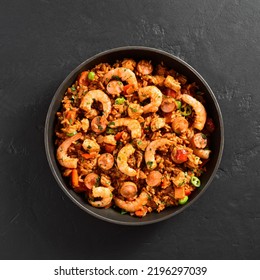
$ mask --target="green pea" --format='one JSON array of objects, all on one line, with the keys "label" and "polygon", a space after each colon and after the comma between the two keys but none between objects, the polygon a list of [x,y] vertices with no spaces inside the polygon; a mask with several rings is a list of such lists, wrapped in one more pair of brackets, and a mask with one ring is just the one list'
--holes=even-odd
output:
[{"label": "green pea", "polygon": [[201,183],[199,178],[195,176],[192,176],[190,181],[192,185],[196,187],[200,187]]},{"label": "green pea", "polygon": [[176,106],[177,104],[177,109],[181,109],[182,104],[181,101],[177,100],[175,100]]},{"label": "green pea", "polygon": [[95,77],[95,73],[91,71],[91,72],[88,73],[88,79],[92,81],[93,81]]},{"label": "green pea", "polygon": [[71,137],[77,134],[77,131],[75,131],[71,133],[67,133],[66,135],[70,137]]},{"label": "green pea", "polygon": [[115,104],[120,105],[121,105],[125,102],[125,98],[124,97],[120,97],[115,100]]},{"label": "green pea", "polygon": [[188,196],[186,196],[183,198],[178,200],[179,204],[183,205],[183,204],[187,203],[188,199]]},{"label": "green pea", "polygon": [[116,133],[115,129],[109,128],[107,128],[106,131],[107,134],[115,134]]}]

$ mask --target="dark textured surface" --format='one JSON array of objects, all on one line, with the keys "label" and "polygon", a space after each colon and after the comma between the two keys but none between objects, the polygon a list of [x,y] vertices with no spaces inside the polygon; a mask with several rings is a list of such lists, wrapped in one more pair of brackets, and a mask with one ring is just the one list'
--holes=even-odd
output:
[{"label": "dark textured surface", "polygon": [[[6,1],[0,0],[0,55],[1,59],[0,74],[0,109],[1,113],[0,158],[1,193],[0,198],[0,259],[187,259],[260,259],[260,166],[259,162],[260,142],[260,76],[259,72],[260,58],[260,1],[221,1],[205,0],[191,1],[40,1]],[[178,56],[193,66],[207,81],[215,93],[222,110],[225,126],[225,146],[223,159],[216,177],[204,195],[188,209],[174,218],[157,224],[141,227],[129,227],[116,225],[97,220],[76,207],[61,191],[53,177],[46,160],[43,139],[44,122],[49,104],[55,91],[66,75],[85,59],[103,50],[126,45],[141,45],[159,48]]]}]

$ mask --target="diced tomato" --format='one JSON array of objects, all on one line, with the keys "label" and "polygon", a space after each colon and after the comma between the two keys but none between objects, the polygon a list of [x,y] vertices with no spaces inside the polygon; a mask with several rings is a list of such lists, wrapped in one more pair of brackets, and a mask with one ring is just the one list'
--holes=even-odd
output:
[{"label": "diced tomato", "polygon": [[187,158],[188,152],[184,149],[177,149],[175,157],[177,159],[175,160],[181,163],[187,161],[188,157]]},{"label": "diced tomato", "polygon": [[187,189],[185,191],[185,195],[188,196],[191,194],[191,191]]},{"label": "diced tomato", "polygon": [[114,145],[109,144],[105,144],[105,148],[106,152],[111,153],[116,149],[116,146]]},{"label": "diced tomato", "polygon": [[89,159],[97,157],[97,153],[94,152],[89,154],[87,153],[81,154],[81,156],[85,159]]},{"label": "diced tomato", "polygon": [[163,115],[165,119],[166,124],[167,123],[171,123],[172,121],[172,112],[168,113],[164,113]]},{"label": "diced tomato", "polygon": [[120,140],[123,134],[123,131],[119,132],[115,135],[115,140],[118,141]]}]

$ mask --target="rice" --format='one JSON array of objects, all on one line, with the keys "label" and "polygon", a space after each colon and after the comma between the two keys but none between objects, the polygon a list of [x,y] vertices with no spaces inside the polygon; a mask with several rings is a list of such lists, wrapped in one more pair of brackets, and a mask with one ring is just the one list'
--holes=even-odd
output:
[{"label": "rice", "polygon": [[[198,177],[206,170],[206,163],[209,159],[210,153],[210,138],[213,130],[207,128],[207,122],[210,118],[206,114],[202,116],[197,113],[196,107],[191,104],[193,100],[199,101],[202,107],[206,106],[203,93],[193,81],[189,82],[187,78],[173,69],[168,69],[164,64],[154,65],[152,61],[136,61],[130,57],[120,61],[116,61],[115,64],[101,63],[90,69],[83,71],[65,93],[61,103],[61,109],[57,114],[57,124],[55,128],[57,156],[63,176],[67,178],[72,188],[83,196],[93,207],[108,208],[112,207],[116,210],[135,216],[143,217],[153,211],[160,212],[169,207],[176,207],[181,204],[186,203],[187,199],[200,185]],[[148,150],[152,141],[160,141],[166,138],[169,144],[159,146],[153,151]],[[91,145],[86,149],[83,144],[87,138],[100,147],[99,152],[93,150]],[[201,131],[193,127],[194,122],[203,122]],[[184,95],[189,95],[191,102],[187,103],[182,100]],[[144,99],[140,95],[140,88],[144,89],[147,95]],[[178,118],[184,122],[173,125]],[[147,158],[153,158],[156,163],[151,163]],[[123,152],[127,144],[130,148]],[[161,94],[156,96],[157,88]],[[70,141],[75,135],[77,140]],[[121,125],[115,125],[119,119]],[[123,159],[119,158],[119,153],[123,155]],[[167,102],[169,98],[175,103]]]}]

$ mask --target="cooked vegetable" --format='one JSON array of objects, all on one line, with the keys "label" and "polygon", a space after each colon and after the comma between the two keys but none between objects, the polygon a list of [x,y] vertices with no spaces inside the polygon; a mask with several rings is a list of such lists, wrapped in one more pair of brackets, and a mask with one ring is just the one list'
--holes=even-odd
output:
[{"label": "cooked vegetable", "polygon": [[195,176],[192,176],[191,179],[191,184],[196,187],[200,187],[201,183],[199,178]]},{"label": "cooked vegetable", "polygon": [[181,205],[186,204],[188,200],[188,196],[186,196],[183,198],[178,200],[179,204]]},{"label": "cooked vegetable", "polygon": [[91,71],[91,72],[88,73],[88,79],[91,81],[93,81],[95,77],[95,73]]}]

